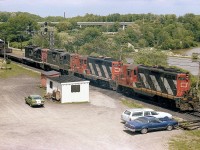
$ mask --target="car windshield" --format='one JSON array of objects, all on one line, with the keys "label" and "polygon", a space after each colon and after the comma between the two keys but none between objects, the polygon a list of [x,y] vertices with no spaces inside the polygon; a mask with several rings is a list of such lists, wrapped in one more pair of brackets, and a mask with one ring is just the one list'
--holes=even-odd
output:
[{"label": "car windshield", "polygon": [[41,99],[41,97],[39,96],[34,96],[31,98],[36,99]]},{"label": "car windshield", "polygon": [[138,117],[135,121],[142,123],[148,123],[148,119],[141,117],[139,119]]}]

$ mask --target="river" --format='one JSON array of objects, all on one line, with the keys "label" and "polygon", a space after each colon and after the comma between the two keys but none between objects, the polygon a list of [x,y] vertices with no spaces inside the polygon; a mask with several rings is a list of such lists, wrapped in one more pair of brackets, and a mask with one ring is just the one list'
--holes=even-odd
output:
[{"label": "river", "polygon": [[[199,67],[199,63],[197,62],[192,62],[192,59],[188,58],[183,58],[173,57],[169,57],[168,60],[169,65],[172,66],[176,66],[180,67],[189,71],[194,75],[198,75]],[[196,47],[198,48],[195,48],[187,50],[180,50],[183,52],[180,52],[184,55],[192,56],[192,53],[200,53],[200,47]]]}]

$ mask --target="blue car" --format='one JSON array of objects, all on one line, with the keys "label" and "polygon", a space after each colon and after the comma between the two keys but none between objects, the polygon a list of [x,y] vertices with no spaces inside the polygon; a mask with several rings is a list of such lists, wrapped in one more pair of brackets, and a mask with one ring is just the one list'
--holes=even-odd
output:
[{"label": "blue car", "polygon": [[148,131],[155,130],[165,130],[165,129],[169,131],[171,131],[174,127],[178,126],[178,122],[172,119],[168,119],[166,118],[165,120],[161,120],[156,118],[152,116],[148,116],[144,117],[139,117],[139,118],[132,121],[129,121],[125,123],[124,127],[125,129],[133,132],[137,132],[138,131],[142,133],[142,134],[146,134]]}]

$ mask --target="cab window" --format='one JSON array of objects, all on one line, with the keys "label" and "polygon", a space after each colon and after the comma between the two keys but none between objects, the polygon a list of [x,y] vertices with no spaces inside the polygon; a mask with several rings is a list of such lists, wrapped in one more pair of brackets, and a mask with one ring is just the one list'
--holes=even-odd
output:
[{"label": "cab window", "polygon": [[130,78],[131,74],[131,70],[128,70],[127,73],[127,74]]},{"label": "cab window", "polygon": [[135,69],[134,71],[134,75],[137,75],[137,71]]}]

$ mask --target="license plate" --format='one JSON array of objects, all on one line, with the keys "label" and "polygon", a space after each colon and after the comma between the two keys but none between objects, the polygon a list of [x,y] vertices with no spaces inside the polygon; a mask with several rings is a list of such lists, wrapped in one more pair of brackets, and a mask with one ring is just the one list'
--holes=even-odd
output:
[{"label": "license plate", "polygon": [[36,100],[37,104],[41,104],[41,101],[37,100],[37,102]]}]

